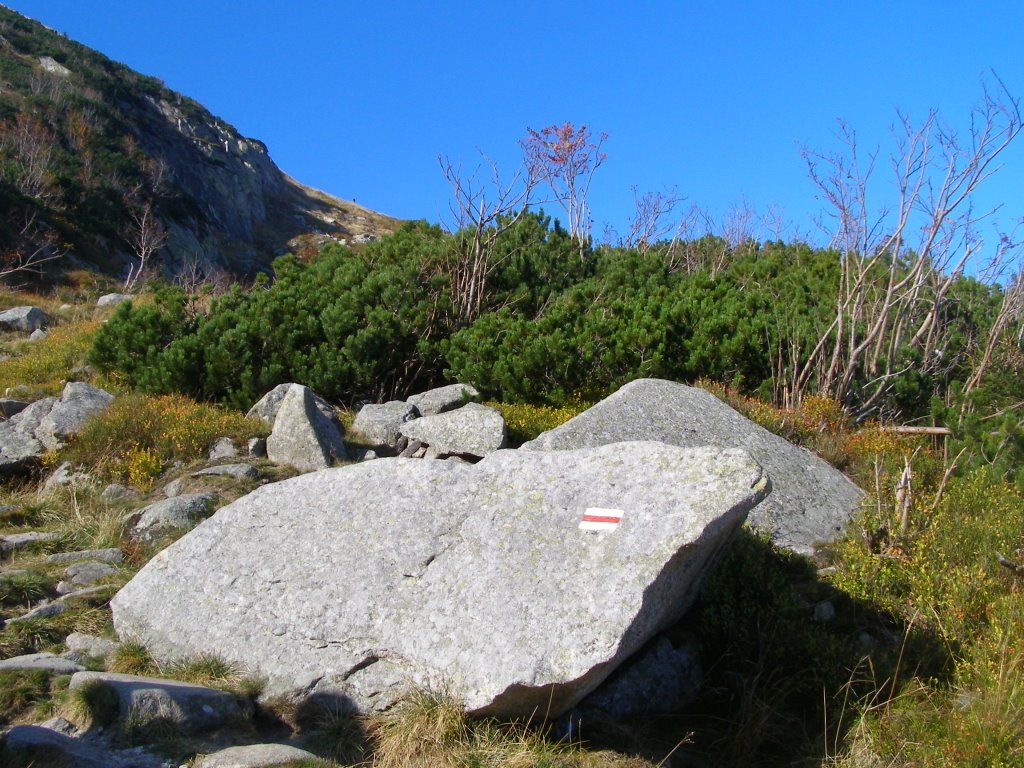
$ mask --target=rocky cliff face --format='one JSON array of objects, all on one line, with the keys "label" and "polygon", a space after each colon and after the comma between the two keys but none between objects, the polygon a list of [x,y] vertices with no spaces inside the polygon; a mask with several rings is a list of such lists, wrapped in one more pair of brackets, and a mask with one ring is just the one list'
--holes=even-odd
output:
[{"label": "rocky cliff face", "polygon": [[274,164],[262,142],[246,137],[194,101],[0,5],[0,202],[6,211],[0,222],[0,250],[17,254],[62,247],[81,262],[110,271],[122,271],[138,261],[141,213],[151,214],[160,245],[152,257],[171,276],[186,271],[222,269],[235,274],[265,271],[274,257],[287,251],[310,254],[323,241],[362,242],[393,230],[399,221],[305,187],[289,178]]}]

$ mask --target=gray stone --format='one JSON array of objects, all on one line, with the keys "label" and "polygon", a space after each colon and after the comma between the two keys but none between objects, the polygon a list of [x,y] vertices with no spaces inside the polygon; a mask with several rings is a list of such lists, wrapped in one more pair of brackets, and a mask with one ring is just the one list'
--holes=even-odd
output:
[{"label": "gray stone", "polygon": [[110,293],[99,297],[96,303],[96,307],[104,307],[113,306],[131,300],[132,297],[128,295],[119,293]]},{"label": "gray stone", "polygon": [[73,674],[81,671],[85,668],[60,656],[45,652],[14,657],[0,660],[0,670],[40,670],[54,674]]},{"label": "gray stone", "polygon": [[251,465],[240,463],[235,464],[228,464],[209,467],[192,473],[192,477],[215,476],[226,476],[238,479],[254,480],[258,479],[259,475],[258,471]]},{"label": "gray stone", "polygon": [[378,445],[396,448],[401,435],[401,426],[418,417],[418,412],[415,406],[401,401],[390,401],[382,404],[368,404],[363,406],[357,414],[352,426],[352,432]]},{"label": "gray stone", "polygon": [[36,619],[53,617],[63,613],[68,607],[66,603],[63,599],[59,599],[45,602],[35,607],[23,615],[7,619],[7,624],[23,621],[31,621]]},{"label": "gray stone", "polygon": [[407,444],[400,454],[400,458],[418,458],[422,456],[424,452],[424,444],[418,440],[409,440],[406,437]]},{"label": "gray stone", "polygon": [[47,336],[47,332],[41,328],[39,328],[32,332],[29,336],[29,341],[39,341]]},{"label": "gray stone", "polygon": [[505,446],[507,439],[505,423],[499,411],[491,407],[472,403],[452,411],[417,419],[402,426],[401,433],[411,441],[417,440],[431,447],[437,456],[453,454],[464,454],[482,457]]},{"label": "gray stone", "polygon": [[56,450],[62,447],[67,438],[78,433],[89,419],[107,409],[113,401],[113,395],[97,387],[81,382],[68,382],[65,386],[60,399],[43,419],[35,433],[36,438],[49,450]]},{"label": "gray stone", "polygon": [[117,569],[106,563],[85,561],[76,563],[65,569],[64,579],[55,586],[58,594],[70,594],[83,587],[92,585],[117,573]]},{"label": "gray stone", "polygon": [[92,657],[106,658],[116,652],[121,644],[98,636],[75,632],[68,635],[65,639],[65,647],[71,652],[87,658]]},{"label": "gray stone", "polygon": [[634,717],[668,714],[694,701],[700,690],[702,675],[698,644],[693,638],[676,647],[662,635],[649,647],[621,667],[579,705],[580,711],[595,710],[609,717],[618,720]]},{"label": "gray stone", "polygon": [[4,422],[0,423],[0,478],[24,474],[36,466],[41,455],[45,452],[46,448],[34,434],[57,401],[57,398],[48,397],[34,402]]},{"label": "gray stone", "polygon": [[100,495],[101,500],[107,503],[116,503],[131,500],[138,497],[138,491],[120,484],[109,484]]},{"label": "gray stone", "polygon": [[123,559],[123,554],[121,550],[117,548],[107,548],[103,549],[83,550],[79,551],[56,553],[50,555],[46,558],[46,562],[51,563],[67,563],[79,561],[90,560],[98,561],[106,563],[120,563]]},{"label": "gray stone", "polygon": [[162,491],[167,498],[172,498],[180,495],[183,489],[184,483],[184,478],[177,478],[168,483],[163,487]]},{"label": "gray stone", "polygon": [[237,457],[237,450],[232,439],[228,437],[221,437],[216,439],[209,449],[208,456],[209,460],[217,460]]},{"label": "gray stone", "polygon": [[316,408],[313,391],[301,385],[292,385],[279,406],[272,431],[267,440],[267,454],[270,461],[276,464],[290,465],[301,471],[308,472],[330,467],[336,460],[345,460],[347,456],[340,430],[335,423],[326,417]]},{"label": "gray stone", "polygon": [[113,689],[117,693],[120,718],[132,717],[140,725],[159,719],[172,722],[183,734],[196,734],[210,731],[225,725],[237,724],[251,717],[252,707],[226,692],[178,681],[112,673],[83,671],[76,673],[72,678],[68,688],[73,690],[86,685],[99,684]]},{"label": "gray stone", "polygon": [[2,397],[0,400],[0,417],[8,419],[26,408],[30,403],[12,398]]},{"label": "gray stone", "polygon": [[17,331],[29,333],[45,326],[50,320],[40,308],[29,306],[22,306],[13,308],[0,312],[0,330]]},{"label": "gray stone", "polygon": [[55,540],[59,538],[59,534],[54,532],[25,532],[0,536],[0,553],[6,554],[37,544]]},{"label": "gray stone", "polygon": [[814,605],[813,616],[815,621],[821,623],[827,623],[833,621],[836,615],[836,610],[833,603],[827,599]]},{"label": "gray stone", "polygon": [[193,764],[193,768],[268,768],[302,760],[317,760],[316,755],[293,746],[280,744],[257,744],[253,745],[231,747],[202,757]]},{"label": "gray stone", "polygon": [[247,442],[247,451],[249,456],[257,458],[265,458],[267,454],[266,447],[266,438],[250,438]]},{"label": "gray stone", "polygon": [[8,729],[0,749],[0,764],[34,766],[41,768],[176,768],[178,763],[150,754],[141,748],[115,749],[100,737],[76,736],[58,730],[48,721],[42,725],[17,725]]},{"label": "gray stone", "polygon": [[522,450],[535,451],[561,450],[601,445],[624,440],[655,440],[678,446],[714,445],[743,448],[761,464],[773,479],[773,491],[770,497],[750,514],[750,526],[770,533],[775,543],[801,553],[810,554],[818,543],[833,540],[839,534],[865,494],[840,472],[812,453],[775,435],[749,420],[708,392],[673,382],[653,379],[640,379],[626,385],[609,397],[560,426],[523,445]]},{"label": "gray stone", "polygon": [[470,401],[478,399],[480,393],[470,384],[454,384],[434,389],[409,397],[407,402],[415,406],[421,415],[425,416],[439,414],[456,409]]},{"label": "gray stone", "polygon": [[350,461],[366,461],[375,459],[379,457],[376,451],[362,446],[354,446],[348,445],[346,448]]},{"label": "gray stone", "polygon": [[41,488],[44,493],[50,493],[58,488],[67,487],[80,488],[91,484],[95,481],[87,472],[74,472],[71,462],[62,462],[46,480]]},{"label": "gray stone", "polygon": [[[684,449],[651,442],[566,452],[498,451],[476,464],[385,459],[318,472],[267,485],[225,507],[148,563],[110,602],[118,637],[142,642],[161,664],[206,652],[245,666],[268,680],[264,695],[325,693],[345,696],[362,711],[387,708],[413,686],[448,687],[471,712],[500,716],[558,713],[570,708],[658,632],[682,616],[696,595],[705,572],[749,511],[768,492],[768,479],[743,450]],[[583,520],[583,515],[622,518],[621,522]]]},{"label": "gray stone", "polygon": [[[261,398],[247,413],[248,417],[260,419],[270,427],[273,428],[279,408],[290,388],[297,385],[286,383],[277,386]],[[322,414],[333,422],[337,423],[337,413],[333,407],[319,396],[311,392],[315,406]]]},{"label": "gray stone", "polygon": [[163,534],[189,528],[198,520],[206,516],[210,506],[216,498],[212,493],[195,493],[176,496],[152,504],[130,515],[127,520],[127,527],[133,537],[145,542],[151,542]]},{"label": "gray stone", "polygon": [[69,77],[72,71],[49,56],[41,56],[39,59],[40,66],[48,73],[62,77]]}]

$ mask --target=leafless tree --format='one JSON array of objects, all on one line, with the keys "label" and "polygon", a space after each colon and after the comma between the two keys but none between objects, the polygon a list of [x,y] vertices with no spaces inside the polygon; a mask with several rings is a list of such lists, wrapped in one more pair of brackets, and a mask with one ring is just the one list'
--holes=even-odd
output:
[{"label": "leafless tree", "polygon": [[13,122],[6,125],[0,132],[0,150],[14,159],[13,170],[9,179],[22,194],[38,200],[45,200],[53,196],[54,190],[52,176],[50,169],[54,139],[51,133],[39,119],[23,112],[18,114]]},{"label": "leafless tree", "polygon": [[456,237],[454,247],[448,251],[445,270],[448,277],[458,325],[467,325],[477,318],[482,310],[486,296],[488,278],[498,264],[494,256],[495,243],[502,234],[516,224],[528,210],[537,181],[525,164],[509,180],[503,181],[494,162],[484,156],[490,174],[487,181],[480,181],[480,167],[467,174],[442,155],[438,163],[452,190],[451,210]]},{"label": "leafless tree", "polygon": [[41,274],[44,263],[62,258],[67,250],[60,242],[56,234],[39,220],[38,213],[29,209],[10,213],[16,236],[6,250],[0,253],[0,278],[5,280],[11,275],[21,273]]},{"label": "leafless tree", "polygon": [[[913,349],[927,367],[940,358],[944,340],[943,310],[950,287],[980,249],[979,224],[993,213],[973,207],[973,195],[997,169],[996,161],[1022,130],[1020,106],[996,78],[996,91],[984,87],[981,105],[974,110],[966,142],[941,123],[933,110],[920,125],[901,114],[895,132],[896,147],[890,161],[895,193],[893,201],[875,211],[869,203],[869,191],[878,153],[863,156],[854,130],[840,123],[841,151],[827,153],[804,151],[810,175],[830,210],[831,246],[838,251],[841,271],[834,316],[793,379],[796,400],[810,387],[849,403],[856,402],[859,416],[873,412],[894,378],[907,370],[902,354]],[[857,378],[867,378],[868,384],[862,391],[854,392]]]}]

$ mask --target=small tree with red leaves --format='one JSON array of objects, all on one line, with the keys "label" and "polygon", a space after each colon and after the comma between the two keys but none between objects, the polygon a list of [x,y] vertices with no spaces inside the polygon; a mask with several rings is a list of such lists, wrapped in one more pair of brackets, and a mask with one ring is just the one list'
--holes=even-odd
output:
[{"label": "small tree with red leaves", "polygon": [[607,157],[600,149],[607,137],[607,133],[601,133],[595,142],[587,125],[574,126],[568,122],[561,125],[553,125],[537,130],[528,127],[526,137],[520,141],[529,170],[529,176],[547,183],[553,193],[553,200],[559,203],[567,213],[567,230],[578,241],[582,259],[590,240],[591,218],[587,198],[594,173]]}]

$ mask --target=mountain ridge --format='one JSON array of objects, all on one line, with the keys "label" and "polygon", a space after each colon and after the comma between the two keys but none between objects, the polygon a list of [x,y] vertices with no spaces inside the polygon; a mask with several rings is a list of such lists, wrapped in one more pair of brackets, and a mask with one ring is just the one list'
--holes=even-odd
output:
[{"label": "mountain ridge", "polygon": [[273,258],[288,251],[309,257],[324,242],[360,243],[395,230],[400,221],[303,185],[276,167],[263,141],[246,136],[194,100],[0,4],[0,208],[0,253],[4,264],[16,266],[42,256],[67,256],[49,263],[85,267],[120,275],[154,269],[157,260],[166,277],[188,272],[248,275],[268,271]]}]

